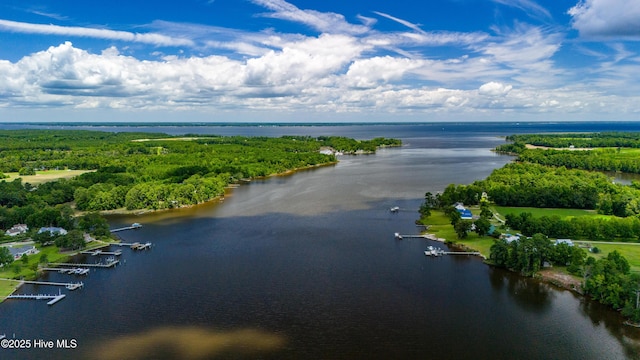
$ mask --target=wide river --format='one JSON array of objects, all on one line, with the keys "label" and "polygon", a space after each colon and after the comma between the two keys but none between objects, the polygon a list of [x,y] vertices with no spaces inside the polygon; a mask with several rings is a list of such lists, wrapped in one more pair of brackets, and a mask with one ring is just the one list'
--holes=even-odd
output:
[{"label": "wide river", "polygon": [[[494,154],[490,149],[504,142],[500,136],[523,132],[640,130],[636,123],[573,124],[455,124],[261,127],[237,126],[81,127],[107,131],[149,131],[176,134],[194,133],[279,136],[291,134],[348,136],[361,139],[383,136],[403,139],[403,148],[385,149],[368,156],[341,156],[337,165],[252,182],[229,191],[224,201],[169,212],[109,217],[112,228],[142,222],[143,229],[119,233],[126,242],[153,242],[152,250],[135,252],[125,247],[118,268],[92,270],[80,291],[62,290],[68,297],[51,307],[44,301],[8,300],[0,305],[0,333],[10,338],[31,340],[32,350],[0,350],[0,359],[112,359],[135,358],[164,359],[252,358],[339,359],[640,359],[640,330],[624,326],[618,313],[568,292],[488,266],[477,257],[447,256],[429,259],[422,253],[428,245],[443,246],[423,239],[396,240],[393,233],[416,234],[419,230],[414,224],[424,192],[438,192],[451,183],[466,184],[486,176],[513,158]],[[74,349],[33,349],[37,340],[68,340]],[[57,293],[57,287],[24,285],[18,293]],[[51,273],[42,280],[69,281],[71,276]],[[388,211],[393,206],[400,206],[398,214]],[[86,262],[97,261],[89,255]]]}]

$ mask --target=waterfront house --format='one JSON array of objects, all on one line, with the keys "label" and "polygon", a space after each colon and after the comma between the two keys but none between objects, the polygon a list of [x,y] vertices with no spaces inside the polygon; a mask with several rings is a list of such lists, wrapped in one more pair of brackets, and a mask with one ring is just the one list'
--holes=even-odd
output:
[{"label": "waterfront house", "polygon": [[15,224],[9,229],[5,232],[6,235],[11,236],[16,236],[27,232],[29,227],[25,224]]},{"label": "waterfront house", "polygon": [[472,212],[469,209],[465,208],[463,203],[459,202],[458,202],[454,204],[454,208],[460,213],[462,221],[463,220],[472,220],[473,218]]},{"label": "waterfront house", "polygon": [[39,229],[38,234],[45,232],[49,232],[51,236],[66,235],[68,231],[63,228],[57,227],[43,227]]},{"label": "waterfront house", "polygon": [[8,248],[10,252],[14,259],[15,260],[19,260],[24,255],[30,255],[37,254],[39,251],[32,245],[24,245],[26,246],[14,247],[10,247]]},{"label": "waterfront house", "polygon": [[461,216],[461,219],[464,220],[472,220],[473,218],[472,212],[468,209],[464,209],[466,210],[459,211]]}]

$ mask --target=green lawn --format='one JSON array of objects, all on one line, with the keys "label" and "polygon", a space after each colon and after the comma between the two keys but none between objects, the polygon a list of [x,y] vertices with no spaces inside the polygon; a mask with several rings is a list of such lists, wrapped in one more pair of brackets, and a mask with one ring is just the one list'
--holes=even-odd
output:
[{"label": "green lawn", "polygon": [[19,283],[18,281],[8,281],[0,280],[0,302],[7,296],[11,294]]},{"label": "green lawn", "polygon": [[594,246],[601,250],[601,252],[597,254],[589,253],[589,255],[594,257],[597,259],[608,256],[606,255],[616,249],[622,256],[626,258],[630,265],[633,272],[640,272],[640,245],[626,244],[614,244],[592,243],[592,246]]},{"label": "green lawn", "polygon": [[44,247],[36,246],[40,252],[37,254],[28,256],[28,262],[26,265],[20,260],[15,261],[11,264],[0,270],[0,278],[35,278],[35,270],[32,269],[36,267],[42,254],[46,254],[49,262],[60,262],[65,260],[68,255],[59,253],[59,249],[54,246],[50,246]]},{"label": "green lawn", "polygon": [[594,210],[570,209],[546,208],[522,207],[515,207],[493,206],[493,207],[499,214],[502,219],[508,214],[519,214],[525,212],[531,213],[534,217],[549,216],[556,215],[562,218],[571,217],[588,216],[605,218],[609,216],[597,214]]}]

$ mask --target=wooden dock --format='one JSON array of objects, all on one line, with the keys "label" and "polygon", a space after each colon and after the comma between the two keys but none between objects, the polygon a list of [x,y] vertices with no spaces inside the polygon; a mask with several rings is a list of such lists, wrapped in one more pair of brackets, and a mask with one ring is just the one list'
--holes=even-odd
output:
[{"label": "wooden dock", "polygon": [[58,295],[54,295],[40,294],[36,295],[32,294],[26,295],[28,294],[18,295],[11,295],[7,296],[7,299],[15,299],[38,300],[50,300],[46,303],[49,305],[53,305],[59,301],[65,298],[66,296],[65,294],[61,294],[59,293]]},{"label": "wooden dock", "polygon": [[[75,290],[84,286],[85,285],[81,282],[75,283],[65,283],[53,282],[37,281],[17,280],[17,282],[18,281],[24,284],[44,285],[53,286],[63,286],[67,288],[69,290]],[[10,279],[0,279],[1,280],[3,280],[16,281],[16,280]]]},{"label": "wooden dock", "polygon": [[406,239],[425,239],[436,240],[427,235],[420,235],[422,234],[414,235],[416,234],[410,235],[408,235],[396,233],[395,232],[394,237],[399,240]]},{"label": "wooden dock", "polygon": [[119,256],[123,253],[122,252],[121,250],[114,251],[116,252],[103,251],[99,249],[95,249],[97,250],[92,250],[82,251],[79,253],[95,256],[104,255]]},{"label": "wooden dock", "polygon": [[114,243],[111,245],[120,246],[127,246],[134,250],[143,250],[150,249],[153,243],[149,242],[143,244],[138,242],[130,243],[126,243],[120,242],[122,243]]},{"label": "wooden dock", "polygon": [[115,259],[111,259],[105,263],[96,263],[92,264],[88,263],[51,263],[48,265],[57,266],[63,266],[84,267],[110,268],[116,266],[119,262],[120,261]]},{"label": "wooden dock", "polygon": [[110,230],[111,234],[112,233],[129,230],[133,230],[142,228],[142,225],[138,223],[135,223],[130,226],[114,229]]},{"label": "wooden dock", "polygon": [[73,275],[86,275],[90,272],[90,268],[83,268],[79,267],[77,268],[41,268],[38,270],[47,271],[57,272],[59,273]]},{"label": "wooden dock", "polygon": [[443,254],[448,255],[471,255],[478,256],[482,254],[479,252],[471,252],[456,251],[452,252],[443,252]]},{"label": "wooden dock", "polygon": [[436,241],[441,242],[446,242],[446,239],[442,238],[438,238],[433,234],[417,234],[407,235],[396,233],[395,234],[395,238],[398,239],[424,239]]},{"label": "wooden dock", "polygon": [[427,256],[434,256],[436,257],[444,255],[466,255],[471,256],[469,255],[478,256],[482,256],[480,252],[475,252],[453,251],[445,251],[441,249],[431,247],[431,248],[423,252]]}]

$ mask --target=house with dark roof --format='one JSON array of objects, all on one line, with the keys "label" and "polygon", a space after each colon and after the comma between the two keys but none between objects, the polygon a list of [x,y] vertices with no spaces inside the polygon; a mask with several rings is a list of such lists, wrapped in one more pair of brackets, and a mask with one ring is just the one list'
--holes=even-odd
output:
[{"label": "house with dark roof", "polygon": [[8,248],[11,254],[12,257],[13,255],[14,260],[18,260],[22,258],[23,255],[28,255],[37,254],[39,251],[32,245],[24,245],[26,246],[14,247],[10,247]]}]

